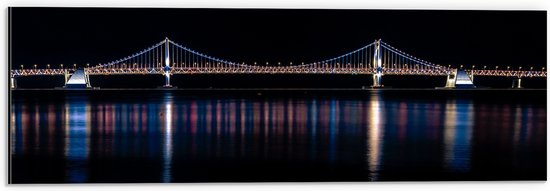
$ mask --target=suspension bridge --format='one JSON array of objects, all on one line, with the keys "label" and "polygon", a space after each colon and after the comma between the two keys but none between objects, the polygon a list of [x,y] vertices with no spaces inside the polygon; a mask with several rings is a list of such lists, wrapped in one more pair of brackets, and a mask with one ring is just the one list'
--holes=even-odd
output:
[{"label": "suspension bridge", "polygon": [[512,88],[521,88],[521,78],[546,77],[547,73],[543,66],[542,70],[524,69],[520,67],[516,70],[498,68],[490,69],[486,67],[479,69],[466,69],[462,67],[456,68],[435,64],[418,58],[404,52],[386,43],[379,39],[365,46],[336,57],[309,63],[293,63],[283,66],[279,63],[273,64],[258,65],[257,63],[249,64],[226,60],[208,55],[191,49],[166,38],[160,42],[133,54],[113,61],[80,68],[64,68],[61,64],[60,68],[43,68],[19,69],[11,69],[10,74],[10,87],[13,89],[17,87],[17,78],[27,76],[54,75],[65,75],[65,88],[91,88],[89,75],[130,75],[134,74],[155,75],[163,75],[165,79],[164,87],[172,87],[170,81],[171,75],[202,74],[349,74],[372,75],[373,83],[371,87],[376,88],[383,87],[382,80],[383,75],[414,75],[447,76],[445,88],[475,87],[473,83],[474,76],[498,76],[514,78]]}]

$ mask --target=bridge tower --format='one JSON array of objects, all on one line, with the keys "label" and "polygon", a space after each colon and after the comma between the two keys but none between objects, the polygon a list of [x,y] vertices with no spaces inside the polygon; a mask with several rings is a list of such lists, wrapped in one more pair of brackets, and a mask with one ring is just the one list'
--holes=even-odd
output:
[{"label": "bridge tower", "polygon": [[375,50],[373,58],[373,66],[375,69],[375,71],[373,75],[373,85],[370,87],[375,88],[379,88],[383,87],[382,82],[383,69],[382,66],[381,53],[382,55],[380,48],[381,39],[380,39],[375,42]]},{"label": "bridge tower", "polygon": [[164,70],[165,80],[165,84],[163,87],[167,88],[171,88],[172,87],[170,83],[170,77],[171,73],[170,62],[169,45],[169,40],[166,36],[165,43],[165,63]]}]

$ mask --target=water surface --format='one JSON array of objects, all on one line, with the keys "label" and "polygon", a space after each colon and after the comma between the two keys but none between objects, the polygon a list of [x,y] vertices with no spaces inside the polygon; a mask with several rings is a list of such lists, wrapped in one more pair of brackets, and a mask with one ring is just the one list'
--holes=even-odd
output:
[{"label": "water surface", "polygon": [[157,182],[339,181],[488,180],[546,180],[546,90],[490,90],[468,91],[418,90],[346,91],[271,91],[267,90],[241,91],[187,91],[105,90],[83,91],[43,90],[38,91],[13,90],[10,111],[10,182],[15,183]]}]

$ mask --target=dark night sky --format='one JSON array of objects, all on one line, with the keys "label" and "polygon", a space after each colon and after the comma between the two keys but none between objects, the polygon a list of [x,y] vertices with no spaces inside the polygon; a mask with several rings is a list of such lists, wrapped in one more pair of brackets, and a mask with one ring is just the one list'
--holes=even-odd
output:
[{"label": "dark night sky", "polygon": [[113,8],[12,8],[11,13],[12,56],[14,68],[22,64],[29,67],[35,64],[40,66],[66,64],[102,63],[126,56],[156,43],[167,37],[179,43],[209,55],[238,62],[293,62],[297,63],[315,61],[333,57],[368,44],[378,38],[402,50],[425,60],[444,65],[467,65],[534,66],[538,68],[546,66],[546,11],[427,11],[379,10],[283,10],[261,9],[149,9]]},{"label": "dark night sky", "polygon": [[[13,69],[22,64],[29,68],[36,64],[44,69],[48,63],[57,68],[61,63],[67,66],[103,63],[125,57],[161,41],[166,37],[205,54],[231,61],[262,64],[280,62],[284,65],[289,63],[312,62],[334,57],[366,45],[379,38],[399,49],[422,59],[441,65],[492,66],[519,66],[540,68],[546,65],[546,11],[420,11],[384,10],[316,10],[232,9],[142,9],[120,8],[13,8],[11,12],[12,55]],[[372,84],[372,77],[367,75],[173,75],[172,85],[185,88],[202,87],[322,87],[355,88]],[[156,87],[165,82],[161,75],[135,76],[91,76],[92,86],[105,88],[132,87]],[[444,85],[446,77],[414,76],[405,77],[385,76],[383,82],[386,86],[399,87],[439,87]],[[18,87],[58,87],[64,85],[62,77],[30,77],[18,79]],[[481,87],[507,87],[512,83],[510,78],[501,79],[477,77],[475,83]],[[529,79],[523,84],[527,87],[546,87],[544,79]]]}]

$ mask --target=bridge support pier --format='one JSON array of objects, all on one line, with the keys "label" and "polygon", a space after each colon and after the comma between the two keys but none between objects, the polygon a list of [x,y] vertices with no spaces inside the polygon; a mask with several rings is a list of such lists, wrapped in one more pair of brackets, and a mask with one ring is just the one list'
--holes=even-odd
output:
[{"label": "bridge support pier", "polygon": [[64,82],[64,88],[66,86],[69,79],[70,79],[71,75],[69,72],[65,71],[64,76],[65,81]]},{"label": "bridge support pier", "polygon": [[473,77],[475,77],[471,74],[469,74],[465,71],[464,70],[452,69],[450,74],[448,74],[446,84],[444,88],[447,89],[452,89],[456,88],[465,89],[469,89],[476,88],[476,87],[473,83]]},{"label": "bridge support pier", "polygon": [[86,88],[92,88],[91,84],[90,83],[89,74],[88,76],[87,72],[84,73],[85,75]]},{"label": "bridge support pier", "polygon": [[10,77],[10,87],[11,89],[15,89],[17,87],[16,78],[14,77]]},{"label": "bridge support pier", "polygon": [[518,89],[522,88],[521,83],[521,78],[517,77],[519,78],[516,78],[514,79],[512,84],[512,88],[517,89]]},{"label": "bridge support pier", "polygon": [[170,72],[166,72],[164,73],[165,77],[165,85],[163,87],[167,88],[171,88],[172,86],[170,83],[170,77],[171,73]]},{"label": "bridge support pier", "polygon": [[380,88],[385,87],[382,84],[382,74],[380,73],[377,73],[373,74],[373,85],[370,87],[375,88]]},{"label": "bridge support pier", "polygon": [[447,79],[446,84],[444,88],[448,88],[451,89],[456,87],[456,83],[457,69],[453,69],[450,74],[447,75]]},{"label": "bridge support pier", "polygon": [[65,84],[62,88],[75,89],[81,89],[92,88],[90,84],[89,76],[86,71],[85,69],[77,69],[71,74],[68,72],[65,73]]}]

